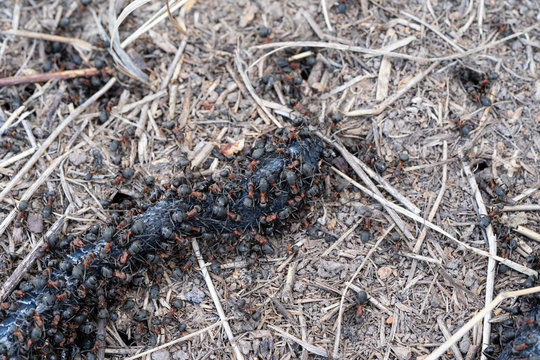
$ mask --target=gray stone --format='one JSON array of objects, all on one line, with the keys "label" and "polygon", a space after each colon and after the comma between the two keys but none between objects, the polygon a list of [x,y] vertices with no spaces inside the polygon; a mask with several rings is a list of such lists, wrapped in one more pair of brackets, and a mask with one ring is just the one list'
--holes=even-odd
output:
[{"label": "gray stone", "polygon": [[170,358],[169,350],[168,352],[166,349],[163,349],[153,352],[151,356],[152,360],[169,360]]}]

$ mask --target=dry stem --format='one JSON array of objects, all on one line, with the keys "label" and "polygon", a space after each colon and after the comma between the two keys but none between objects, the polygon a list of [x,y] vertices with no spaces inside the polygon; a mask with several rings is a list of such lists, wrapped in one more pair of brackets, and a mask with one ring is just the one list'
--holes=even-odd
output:
[{"label": "dry stem", "polygon": [[347,292],[358,275],[372,255],[375,252],[379,245],[386,237],[394,227],[394,223],[389,227],[384,232],[378,239],[374,246],[370,250],[349,281],[346,285],[342,293],[339,308],[339,312],[337,321],[337,325],[335,338],[333,352],[333,357],[336,358],[338,357],[339,344],[340,340],[341,329],[341,325],[344,308],[344,303]]},{"label": "dry stem", "polygon": [[499,305],[504,299],[512,297],[517,297],[540,292],[540,286],[516,291],[502,292],[493,301],[481,310],[462,327],[449,339],[442,344],[424,360],[433,360],[437,359],[444,354],[453,344],[457,343],[460,339],[489,313]]},{"label": "dry stem", "polygon": [[334,167],[331,169],[343,178],[347,180],[356,187],[379,202],[412,219],[440,233],[465,249],[475,252],[479,255],[494,259],[517,271],[527,275],[531,275],[538,276],[538,272],[534,270],[505,258],[495,255],[490,254],[483,250],[476,248],[457,239],[438,226],[407,210],[387,200],[383,197],[374,193]]},{"label": "dry stem", "polygon": [[109,90],[116,81],[116,78],[111,78],[102,88],[69,115],[43,143],[35,153],[15,176],[11,180],[2,191],[0,194],[0,202],[21,179],[33,166],[41,157],[52,143],[64,130],[70,123],[93,103]]},{"label": "dry stem", "polygon": [[[475,178],[468,164],[462,160],[464,171],[473,193],[473,197],[477,207],[478,217],[483,216],[487,216],[487,210],[484,203]],[[486,307],[493,299],[493,295],[495,279],[496,262],[493,258],[489,258],[486,277],[486,288],[485,301]],[[485,360],[486,358],[483,352],[488,345],[490,341],[491,325],[490,321],[491,317],[491,313],[487,313],[484,319],[483,326],[482,354],[480,359]],[[485,233],[487,238],[489,252],[492,256],[497,254],[497,246],[496,237],[493,231],[493,227],[490,223],[485,229]]]},{"label": "dry stem", "polygon": [[226,317],[218,295],[215,288],[213,284],[206,265],[201,255],[198,242],[195,238],[191,240],[193,250],[198,262],[200,268],[212,298],[217,311],[220,317],[223,327],[231,345],[233,349],[235,356],[237,360],[243,360],[244,358],[238,346]]}]

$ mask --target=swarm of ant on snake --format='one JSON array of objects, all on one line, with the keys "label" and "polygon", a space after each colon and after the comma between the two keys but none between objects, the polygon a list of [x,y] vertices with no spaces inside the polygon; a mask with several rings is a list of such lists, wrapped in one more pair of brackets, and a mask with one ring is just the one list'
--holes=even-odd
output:
[{"label": "swarm of ant on snake", "polygon": [[[282,226],[299,217],[308,202],[318,196],[322,188],[319,164],[323,151],[323,145],[299,120],[294,127],[279,129],[272,135],[258,141],[245,158],[237,159],[230,170],[222,170],[216,180],[197,180],[186,161],[183,174],[150,196],[156,202],[142,205],[137,215],[113,218],[101,226],[92,226],[83,237],[68,236],[64,238],[54,235],[49,238],[40,261],[43,271],[24,280],[0,309],[0,355],[3,359],[76,358],[94,359],[96,350],[104,346],[105,339],[96,332],[98,321],[114,321],[117,316],[115,309],[134,305],[123,298],[122,289],[129,285],[140,284],[144,279],[143,275],[154,272],[150,277],[159,276],[159,267],[170,255],[187,253],[190,239],[199,238],[210,248],[240,239],[262,254],[271,254],[274,248],[265,240]],[[139,310],[133,318],[135,343],[150,344],[156,339],[142,336],[153,332],[144,321],[147,317],[144,310]]]}]

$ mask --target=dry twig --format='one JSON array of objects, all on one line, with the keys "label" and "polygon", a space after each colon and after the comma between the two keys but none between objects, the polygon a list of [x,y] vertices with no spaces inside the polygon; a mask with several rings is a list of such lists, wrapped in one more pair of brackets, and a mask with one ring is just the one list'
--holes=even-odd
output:
[{"label": "dry twig", "polygon": [[[443,320],[441,316],[437,317],[437,323],[440,329],[444,336],[447,340],[451,338],[451,335]],[[459,348],[456,344],[452,344],[450,348],[452,351],[456,360],[463,360],[463,358],[461,352]]]},{"label": "dry twig", "polygon": [[0,87],[17,85],[24,84],[46,82],[52,80],[59,80],[70,79],[78,77],[89,77],[97,75],[102,71],[94,67],[93,68],[59,71],[61,72],[43,73],[29,75],[8,77],[0,79]]}]

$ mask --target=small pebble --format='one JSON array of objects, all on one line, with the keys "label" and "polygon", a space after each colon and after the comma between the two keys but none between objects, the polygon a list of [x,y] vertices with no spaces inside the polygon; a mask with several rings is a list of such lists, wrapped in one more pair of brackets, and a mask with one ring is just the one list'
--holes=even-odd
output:
[{"label": "small pebble", "polygon": [[312,66],[316,63],[316,58],[314,56],[311,56],[307,57],[305,61],[307,65]]},{"label": "small pebble", "polygon": [[256,311],[252,314],[251,318],[255,321],[256,321],[260,320],[261,314],[261,312],[260,311]]},{"label": "small pebble", "polygon": [[94,87],[100,87],[101,85],[101,80],[96,76],[92,76],[91,79],[91,85]]},{"label": "small pebble", "polygon": [[107,111],[104,110],[100,112],[98,120],[100,124],[102,124],[106,122],[108,118],[108,114]]},{"label": "small pebble", "polygon": [[202,302],[205,296],[204,292],[199,289],[200,288],[194,287],[193,287],[191,291],[187,293],[186,294],[186,300],[198,304]]},{"label": "small pebble", "polygon": [[508,267],[504,264],[499,264],[498,267],[498,272],[501,274],[503,274],[507,272],[508,271]]},{"label": "small pebble", "polygon": [[374,166],[376,170],[376,171],[380,172],[384,172],[386,169],[386,165],[381,161],[375,161]]}]

